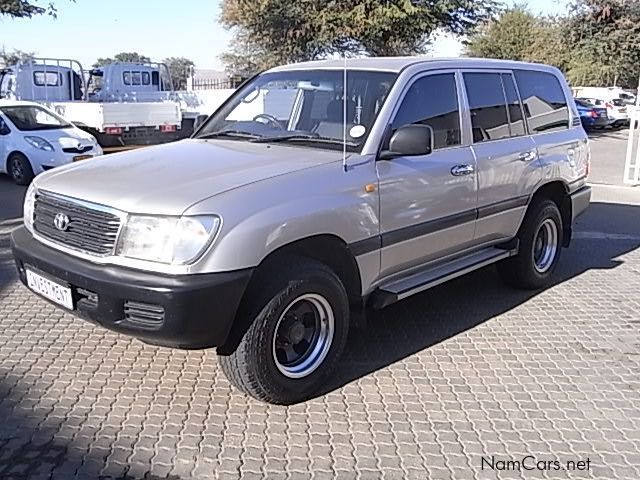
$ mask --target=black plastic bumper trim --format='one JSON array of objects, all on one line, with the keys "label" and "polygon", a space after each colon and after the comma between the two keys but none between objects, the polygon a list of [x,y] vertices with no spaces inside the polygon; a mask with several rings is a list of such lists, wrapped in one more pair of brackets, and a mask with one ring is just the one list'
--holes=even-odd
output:
[{"label": "black plastic bumper trim", "polygon": [[[246,287],[253,273],[253,268],[228,272],[171,276],[114,266],[99,265],[62,253],[37,241],[23,226],[13,232],[11,240],[12,248],[21,281],[26,284],[25,266],[31,266],[64,284],[71,285],[75,308],[71,313],[114,331],[137,337],[150,343],[179,348],[205,348],[222,345],[227,338]],[[124,307],[126,300],[161,306],[165,312],[164,321],[158,329],[150,330],[126,321]],[[82,301],[87,292],[96,292],[98,299],[97,303]]]}]

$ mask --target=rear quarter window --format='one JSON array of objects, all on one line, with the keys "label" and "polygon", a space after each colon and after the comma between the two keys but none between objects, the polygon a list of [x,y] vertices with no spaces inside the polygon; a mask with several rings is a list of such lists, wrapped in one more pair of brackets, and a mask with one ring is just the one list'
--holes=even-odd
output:
[{"label": "rear quarter window", "polygon": [[532,134],[559,131],[569,128],[569,109],[562,85],[556,76],[547,72],[523,70],[516,70],[514,73],[522,101],[529,129]]}]

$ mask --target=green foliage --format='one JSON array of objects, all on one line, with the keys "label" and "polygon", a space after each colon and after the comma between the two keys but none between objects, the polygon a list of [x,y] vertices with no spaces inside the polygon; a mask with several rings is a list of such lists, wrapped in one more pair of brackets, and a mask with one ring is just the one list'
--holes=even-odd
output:
[{"label": "green foliage", "polygon": [[640,71],[640,0],[575,0],[568,16],[556,18],[535,16],[522,5],[506,10],[498,17],[480,27],[467,43],[467,52],[473,56],[531,61],[554,65],[563,70],[572,84],[587,86],[610,86],[614,84],[629,87],[637,87]]},{"label": "green foliage", "polygon": [[111,57],[105,58],[100,58],[92,65],[96,68],[110,63],[119,62],[124,62],[145,63],[151,61],[149,57],[140,54],[136,52],[123,52],[116,54],[112,59]]},{"label": "green foliage", "polygon": [[470,56],[536,62],[554,65],[560,68],[564,68],[569,57],[566,43],[563,38],[563,24],[561,19],[550,17],[536,17],[525,6],[519,5],[503,11],[499,18],[490,21],[478,29],[476,33],[470,37],[466,44],[467,52]]},{"label": "green foliage", "polygon": [[48,14],[55,17],[57,12],[52,2],[41,5],[37,5],[38,2],[22,0],[0,0],[0,17],[2,15],[14,18],[30,18],[37,15]]},{"label": "green foliage", "polygon": [[187,87],[187,80],[191,74],[195,65],[193,61],[184,57],[169,57],[162,62],[167,65],[173,84],[175,90],[185,90]]},{"label": "green foliage", "polygon": [[287,0],[223,0],[221,22],[234,31],[233,48],[222,57],[230,72],[245,74],[279,64],[323,58],[335,54],[395,55],[424,53],[428,45],[429,36],[438,28],[459,34],[469,33],[479,21],[488,17],[496,9],[494,0],[302,0],[294,2]]},{"label": "green foliage", "polygon": [[568,76],[573,83],[587,85],[610,85],[614,84],[631,87],[637,86],[640,73],[640,1],[636,0],[577,0],[572,6],[572,13],[567,23],[568,40],[574,53],[568,68]]}]

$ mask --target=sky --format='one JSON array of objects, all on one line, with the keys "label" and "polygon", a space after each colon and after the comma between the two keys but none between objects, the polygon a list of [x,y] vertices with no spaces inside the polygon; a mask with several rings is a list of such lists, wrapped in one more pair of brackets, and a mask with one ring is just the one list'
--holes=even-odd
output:
[{"label": "sky", "polygon": [[[158,61],[171,56],[183,56],[192,59],[198,68],[223,69],[218,56],[227,48],[232,35],[217,22],[221,0],[183,0],[179,1],[139,0],[55,0],[59,15],[56,19],[46,16],[29,19],[0,19],[0,48],[17,49],[35,53],[40,57],[69,58],[79,60],[85,68],[89,68],[98,57],[108,57],[123,51],[136,51]],[[462,50],[461,43],[452,37],[440,35],[434,42],[432,54],[436,56],[458,56]],[[533,13],[556,14],[566,11],[567,0],[530,0],[528,4]]]}]

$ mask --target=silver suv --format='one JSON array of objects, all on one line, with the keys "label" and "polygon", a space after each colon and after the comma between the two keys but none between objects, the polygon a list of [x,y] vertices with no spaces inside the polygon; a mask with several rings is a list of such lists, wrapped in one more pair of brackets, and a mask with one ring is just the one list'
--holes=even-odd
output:
[{"label": "silver suv", "polygon": [[495,263],[507,284],[535,290],[549,283],[563,247],[569,246],[574,220],[590,203],[590,189],[585,183],[589,167],[588,142],[566,82],[559,71],[547,66],[510,62],[463,59],[369,58],[358,60],[313,62],[274,68],[248,81],[211,116],[189,140],[110,156],[49,171],[35,179],[26,196],[24,226],[13,233],[13,249],[20,278],[33,291],[65,309],[105,327],[159,345],[181,348],[216,348],[222,368],[235,387],[263,401],[286,404],[304,400],[318,390],[339,361],[350,327],[363,325],[368,309],[379,309],[471,271]]}]

